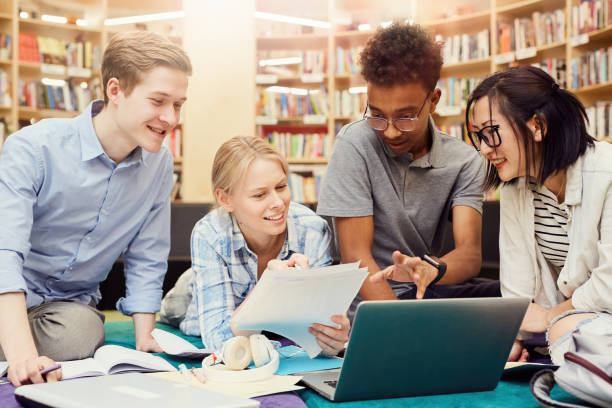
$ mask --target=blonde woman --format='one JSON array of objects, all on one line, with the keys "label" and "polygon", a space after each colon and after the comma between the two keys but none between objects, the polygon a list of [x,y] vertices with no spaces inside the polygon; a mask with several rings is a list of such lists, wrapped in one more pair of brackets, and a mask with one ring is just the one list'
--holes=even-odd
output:
[{"label": "blonde woman", "polygon": [[[265,141],[255,137],[234,137],[223,144],[217,152],[213,163],[212,178],[213,190],[218,206],[195,225],[191,238],[192,268],[191,300],[184,318],[178,326],[185,335],[200,335],[206,347],[219,350],[224,341],[238,334],[232,327],[231,319],[235,311],[251,291],[266,268],[295,267],[308,268],[331,264],[330,247],[330,231],[326,222],[309,209],[299,204],[291,202],[291,195],[288,185],[288,166],[284,158]],[[348,338],[349,322],[345,316],[332,316],[338,328],[314,323],[310,330],[316,337],[325,355],[335,355],[342,350]]]}]

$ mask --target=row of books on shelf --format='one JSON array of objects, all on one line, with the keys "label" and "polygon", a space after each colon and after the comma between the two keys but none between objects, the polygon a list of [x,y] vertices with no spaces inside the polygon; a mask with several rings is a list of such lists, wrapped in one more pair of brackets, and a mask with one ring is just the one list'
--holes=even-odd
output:
[{"label": "row of books on shelf", "polygon": [[575,36],[603,28],[607,25],[612,24],[612,0],[580,0],[578,4],[571,7],[571,36]]},{"label": "row of books on shelf", "polygon": [[291,172],[288,178],[288,183],[292,196],[292,200],[301,203],[316,203],[318,200],[322,175],[313,173],[305,173],[303,174]]},{"label": "row of books on shelf", "polygon": [[572,59],[572,89],[604,83],[610,81],[612,70],[612,46],[607,48],[600,48],[590,52],[579,58]]},{"label": "row of books on shelf", "polygon": [[19,105],[21,106],[39,109],[49,109],[75,112],[84,110],[93,99],[102,99],[102,92],[99,79],[95,78],[89,83],[76,81],[72,79],[65,81],[60,85],[49,85],[39,81],[25,81],[20,79],[18,82],[18,97]]},{"label": "row of books on shelf", "polygon": [[12,39],[11,35],[7,34],[4,34],[0,33],[0,61],[6,61],[11,59],[12,57]]},{"label": "row of books on shelf", "polygon": [[31,33],[19,32],[19,59],[23,62],[39,63],[77,67],[99,70],[101,66],[102,56],[102,47],[94,44],[90,41],[79,40],[71,41],[50,37],[40,36]]},{"label": "row of books on shelf", "polygon": [[445,37],[439,34],[435,36],[435,40],[444,44],[443,51],[443,60],[445,64],[454,64],[471,60],[488,58],[490,55],[490,32],[488,28],[475,34],[466,34],[456,35],[449,37]]},{"label": "row of books on shelf", "polygon": [[597,139],[601,139],[612,136],[612,102],[608,101],[597,101],[595,105],[586,109],[587,116],[589,120],[588,127],[589,134]]},{"label": "row of books on shelf", "polygon": [[8,107],[12,105],[11,88],[11,84],[8,73],[0,68],[0,106]]},{"label": "row of books on shelf", "polygon": [[293,118],[306,115],[319,115],[326,116],[329,110],[328,108],[327,93],[324,86],[319,89],[313,90],[300,90],[302,94],[273,92],[264,89],[260,92],[260,96],[257,105],[257,115],[278,118]]},{"label": "row of books on shelf", "polygon": [[471,144],[465,133],[464,129],[464,125],[462,122],[461,124],[449,125],[437,125],[436,127],[441,131],[451,136],[464,141]]},{"label": "row of books on shelf", "polygon": [[181,157],[182,147],[182,131],[180,126],[174,128],[164,139],[163,143],[170,151],[174,159]]},{"label": "row of books on shelf", "polygon": [[352,93],[347,90],[335,91],[335,95],[334,103],[336,115],[339,116],[353,118],[358,118],[364,113],[367,101],[367,94],[362,92],[358,93]]},{"label": "row of books on shelf", "polygon": [[501,22],[498,25],[499,49],[499,54],[504,54],[509,52],[561,42],[565,40],[565,15],[563,9],[559,9],[552,12],[545,13],[533,12],[531,18],[515,18],[512,24]]},{"label": "row of books on shelf", "polygon": [[556,80],[557,84],[562,87],[567,87],[567,73],[566,60],[563,58],[549,58],[532,65],[541,69],[548,73],[552,78]]},{"label": "row of books on shelf", "polygon": [[326,133],[295,133],[271,131],[266,133],[262,137],[266,140],[285,157],[289,159],[315,159],[328,157],[331,152],[331,145],[332,141],[330,136]]},{"label": "row of books on shelf", "polygon": [[345,49],[340,46],[336,47],[336,74],[341,75],[347,74],[351,74],[355,75],[360,73],[360,68],[359,57],[363,48],[363,46],[356,47],[348,49]]},{"label": "row of books on shelf", "polygon": [[[468,96],[480,81],[480,78],[464,78],[448,77],[446,78],[441,78],[438,82],[437,87],[441,89],[441,97],[438,106],[439,113],[443,114],[444,108],[465,108]],[[458,114],[460,112],[453,112],[454,114]]]}]

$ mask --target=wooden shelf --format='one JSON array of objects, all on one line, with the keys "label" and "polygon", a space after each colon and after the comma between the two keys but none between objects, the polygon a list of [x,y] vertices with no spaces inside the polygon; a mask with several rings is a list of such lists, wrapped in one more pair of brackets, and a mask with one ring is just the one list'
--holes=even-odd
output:
[{"label": "wooden shelf", "polygon": [[452,74],[456,74],[469,72],[476,71],[490,71],[491,58],[489,56],[488,58],[478,59],[461,62],[457,63],[449,64],[445,64],[442,66],[441,75],[444,76],[451,76]]},{"label": "wooden shelf", "polygon": [[535,11],[542,12],[546,10],[564,9],[565,12],[566,5],[565,0],[524,0],[502,6],[496,9],[497,16],[501,15],[505,17],[512,17],[523,16],[531,18],[531,13]]},{"label": "wooden shelf", "polygon": [[258,37],[256,40],[257,48],[272,49],[322,49],[327,48],[329,34],[304,34],[302,35],[268,36]]},{"label": "wooden shelf", "polygon": [[0,20],[11,20],[13,17],[13,15],[9,13],[0,12]]},{"label": "wooden shelf", "polygon": [[[605,27],[594,31],[587,32],[580,35],[586,34],[590,40],[587,43],[574,46],[574,48],[593,48],[595,42],[595,47],[600,43],[605,43],[612,42],[612,24]],[[610,44],[605,44],[607,48]]]},{"label": "wooden shelf", "polygon": [[[328,75],[324,74],[305,74],[303,75],[287,76],[282,77],[280,76],[277,77],[277,82],[273,83],[256,83],[257,86],[265,87],[279,85],[300,85],[301,88],[308,87],[319,87],[322,85],[326,85],[328,77]],[[303,81],[305,75],[307,77],[311,75],[321,75],[322,81],[315,82],[307,81]]]},{"label": "wooden shelf", "polygon": [[577,94],[595,93],[600,92],[609,91],[607,92],[612,92],[612,80],[604,83],[586,86],[574,89],[571,89],[571,91]]},{"label": "wooden shelf", "polygon": [[45,109],[39,109],[27,107],[20,106],[18,116],[19,114],[19,119],[28,119],[33,118],[37,119],[50,118],[71,118],[76,116],[81,112],[75,112],[59,110]]},{"label": "wooden shelf", "polygon": [[9,111],[13,108],[11,106],[1,105],[0,106],[0,111],[3,112]]},{"label": "wooden shelf", "polygon": [[481,30],[486,28],[490,28],[490,19],[491,13],[489,9],[485,11],[443,19],[432,20],[423,23],[421,26],[435,30],[436,33],[459,32],[473,32],[477,30]]},{"label": "wooden shelf", "polygon": [[67,31],[72,32],[85,32],[97,34],[102,34],[103,31],[102,28],[96,27],[81,26],[70,24],[66,24],[47,22],[39,20],[31,19],[19,19],[20,31],[23,27],[23,31],[36,30],[40,28],[51,28],[55,30]]},{"label": "wooden shelf", "polygon": [[598,139],[598,141],[602,141],[610,143],[612,143],[612,136],[609,136],[605,137]]},{"label": "wooden shelf", "polygon": [[287,158],[288,163],[291,164],[304,164],[309,165],[311,164],[316,165],[327,164],[329,159],[325,158]]},{"label": "wooden shelf", "polygon": [[82,75],[77,72],[77,75],[72,75],[68,72],[71,68],[82,69],[77,67],[70,67],[61,65],[57,66],[65,69],[67,73],[61,74],[50,72],[42,72],[44,64],[31,62],[26,62],[20,61],[18,66],[20,72],[27,74],[39,76],[48,76],[66,78],[71,78],[88,79],[100,76],[102,71],[85,68],[91,72],[89,76]]},{"label": "wooden shelf", "polygon": [[174,164],[182,164],[183,162],[183,158],[181,157],[174,157]]},{"label": "wooden shelf", "polygon": [[0,60],[0,66],[11,66],[13,62],[12,60]]}]

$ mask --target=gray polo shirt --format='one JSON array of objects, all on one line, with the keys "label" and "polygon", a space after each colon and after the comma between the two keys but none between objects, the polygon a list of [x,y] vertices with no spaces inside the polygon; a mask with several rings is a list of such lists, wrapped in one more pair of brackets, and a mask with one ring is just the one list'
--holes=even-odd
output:
[{"label": "gray polo shirt", "polygon": [[[338,217],[352,217],[373,216],[374,224],[373,256],[379,267],[384,268],[392,263],[392,251],[398,250],[407,255],[420,256],[426,253],[439,254],[452,208],[456,206],[469,206],[481,212],[483,195],[481,189],[485,174],[484,162],[475,149],[462,141],[438,131],[430,118],[429,128],[432,144],[430,152],[414,161],[411,153],[396,155],[370,126],[363,119],[344,126],[337,136],[321,190],[317,211],[319,215]],[[405,290],[406,284],[390,282],[394,292],[398,294]]]}]

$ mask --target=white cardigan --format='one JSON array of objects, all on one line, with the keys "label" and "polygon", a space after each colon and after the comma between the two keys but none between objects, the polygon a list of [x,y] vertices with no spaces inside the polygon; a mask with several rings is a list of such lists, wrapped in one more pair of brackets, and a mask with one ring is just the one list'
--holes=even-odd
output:
[{"label": "white cardigan", "polygon": [[568,215],[567,231],[570,243],[567,258],[556,282],[535,240],[533,194],[526,184],[526,177],[521,177],[516,183],[502,185],[500,197],[500,279],[502,295],[510,297],[527,297],[544,307],[551,307],[571,297],[574,309],[612,312],[612,144],[597,141],[594,148],[589,148],[567,171],[565,199]]}]

